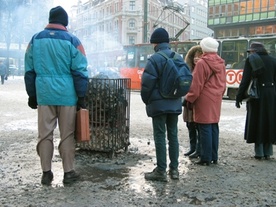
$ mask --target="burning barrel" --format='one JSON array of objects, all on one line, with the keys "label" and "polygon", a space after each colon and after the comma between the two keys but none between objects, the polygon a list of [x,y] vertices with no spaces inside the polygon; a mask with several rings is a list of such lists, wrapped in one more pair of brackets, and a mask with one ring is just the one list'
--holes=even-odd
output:
[{"label": "burning barrel", "polygon": [[130,111],[130,100],[131,80],[127,78],[110,78],[106,75],[100,74],[89,79],[89,83],[88,92],[86,96],[87,109],[89,110],[90,130],[90,141],[83,143],[77,143],[77,148],[95,151],[109,152],[111,156],[117,151],[123,149],[127,151],[129,145]]}]

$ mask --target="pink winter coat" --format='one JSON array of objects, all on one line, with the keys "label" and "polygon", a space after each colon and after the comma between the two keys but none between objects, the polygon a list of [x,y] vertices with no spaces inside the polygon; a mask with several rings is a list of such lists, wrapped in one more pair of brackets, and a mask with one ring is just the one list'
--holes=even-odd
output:
[{"label": "pink winter coat", "polygon": [[187,101],[193,104],[193,108],[194,120],[197,123],[205,124],[218,123],[220,118],[222,99],[224,93],[226,88],[226,78],[225,63],[223,59],[215,53],[204,53],[201,59],[197,63],[194,70],[193,75],[193,80],[189,91],[185,97]]}]

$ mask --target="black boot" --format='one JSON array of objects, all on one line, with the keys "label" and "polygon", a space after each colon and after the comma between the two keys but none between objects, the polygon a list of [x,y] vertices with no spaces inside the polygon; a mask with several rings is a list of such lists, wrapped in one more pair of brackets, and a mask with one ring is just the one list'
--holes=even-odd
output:
[{"label": "black boot", "polygon": [[210,161],[203,161],[201,160],[197,162],[194,164],[203,165],[209,166],[210,165]]},{"label": "black boot", "polygon": [[44,185],[51,185],[51,183],[53,179],[53,174],[51,170],[49,171],[45,172],[44,171],[42,176],[41,183]]},{"label": "black boot", "polygon": [[194,153],[196,151],[194,150],[189,150],[188,152],[184,154],[184,156],[188,156]]},{"label": "black boot", "polygon": [[189,156],[190,159],[194,159],[199,158],[199,153],[195,151],[195,152],[190,155]]}]

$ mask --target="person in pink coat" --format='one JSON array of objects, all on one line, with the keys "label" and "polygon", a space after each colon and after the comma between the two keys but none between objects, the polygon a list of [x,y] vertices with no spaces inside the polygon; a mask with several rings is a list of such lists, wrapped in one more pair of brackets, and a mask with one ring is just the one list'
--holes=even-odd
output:
[{"label": "person in pink coat", "polygon": [[219,44],[215,39],[208,37],[203,39],[200,43],[203,53],[202,57],[197,63],[194,69],[193,76],[193,80],[189,91],[184,98],[185,105],[193,110],[194,121],[198,124],[199,133],[201,138],[201,145],[200,160],[195,164],[208,165],[211,163],[217,164],[218,158],[219,136],[219,123],[221,111],[222,98],[226,88],[226,79],[225,62],[217,53]]}]

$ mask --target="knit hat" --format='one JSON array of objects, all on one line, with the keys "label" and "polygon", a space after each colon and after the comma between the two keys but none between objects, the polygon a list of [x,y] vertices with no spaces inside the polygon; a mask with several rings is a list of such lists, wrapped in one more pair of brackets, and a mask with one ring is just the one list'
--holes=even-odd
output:
[{"label": "knit hat", "polygon": [[68,15],[66,11],[60,6],[58,6],[56,7],[51,9],[49,13],[49,23],[57,23],[61,24],[66,27],[68,24]]},{"label": "knit hat", "polygon": [[259,52],[266,52],[266,50],[263,44],[259,42],[252,42],[250,46],[251,47],[247,49],[247,52],[252,52],[250,51]]},{"label": "knit hat", "polygon": [[158,28],[156,29],[155,29],[151,36],[150,41],[150,43],[155,43],[157,44],[167,42],[165,43],[169,43],[169,35],[167,31],[163,28]]},{"label": "knit hat", "polygon": [[207,38],[203,38],[200,42],[200,45],[204,53],[205,52],[217,52],[218,50],[219,43],[214,39],[210,37],[205,37]]}]

